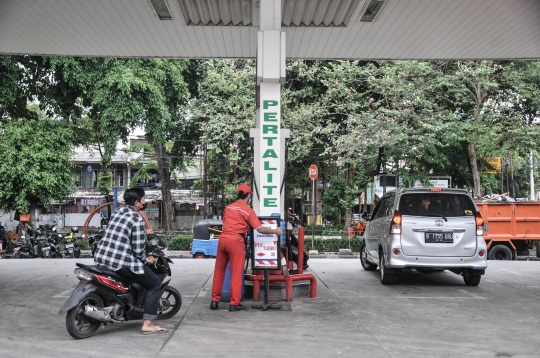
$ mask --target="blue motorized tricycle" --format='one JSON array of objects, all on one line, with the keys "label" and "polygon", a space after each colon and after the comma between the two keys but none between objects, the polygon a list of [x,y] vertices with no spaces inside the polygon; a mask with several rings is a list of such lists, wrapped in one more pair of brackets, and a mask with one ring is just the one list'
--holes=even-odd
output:
[{"label": "blue motorized tricycle", "polygon": [[195,224],[194,231],[194,235],[191,246],[191,253],[193,257],[198,259],[210,257],[216,257],[217,254],[218,240],[221,233],[223,224],[222,220],[212,219],[204,219]]}]

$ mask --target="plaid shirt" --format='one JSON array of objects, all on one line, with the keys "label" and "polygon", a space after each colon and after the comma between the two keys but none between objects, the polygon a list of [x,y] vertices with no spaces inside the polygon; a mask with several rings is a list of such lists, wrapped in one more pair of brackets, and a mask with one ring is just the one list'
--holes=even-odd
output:
[{"label": "plaid shirt", "polygon": [[105,231],[103,238],[99,241],[94,260],[97,264],[101,264],[106,266],[115,271],[125,267],[129,269],[136,274],[143,274],[144,270],[143,265],[148,261],[144,252],[145,236],[145,225],[141,216],[130,206],[126,205],[115,210],[111,217],[109,224]]}]

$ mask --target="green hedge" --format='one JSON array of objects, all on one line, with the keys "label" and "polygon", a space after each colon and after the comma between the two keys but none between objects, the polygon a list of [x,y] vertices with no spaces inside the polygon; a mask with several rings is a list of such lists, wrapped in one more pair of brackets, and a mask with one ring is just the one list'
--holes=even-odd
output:
[{"label": "green hedge", "polygon": [[[315,238],[314,243],[315,250],[322,252],[339,252],[339,249],[350,249],[354,252],[359,252],[362,241],[361,238],[356,237],[349,239],[345,238],[337,239],[325,239]],[[178,235],[168,240],[168,249],[174,251],[189,251],[191,248],[192,237],[190,236]],[[311,250],[311,237],[305,237],[304,247],[307,251]]]},{"label": "green hedge", "polygon": [[[350,248],[352,252],[359,252],[363,239],[358,237],[349,239],[345,238],[337,239],[325,239],[315,238],[313,244],[314,242],[314,249],[320,252],[339,252],[339,249],[348,249]],[[311,237],[306,237],[304,241],[304,247],[306,251],[312,250],[312,241]]]},{"label": "green hedge", "polygon": [[191,251],[192,236],[180,235],[178,235],[173,237],[167,242],[168,248],[169,250],[178,251]]},{"label": "green hedge", "polygon": [[[344,225],[339,225],[341,226],[315,226],[314,230],[314,234],[317,236],[341,236],[343,235],[343,231]],[[305,228],[304,226],[305,234],[306,235],[311,235],[312,231],[312,227],[310,226],[306,226]]]},{"label": "green hedge", "polygon": [[80,239],[78,239],[76,240],[78,244],[80,249],[83,250],[90,250],[90,247],[88,242],[84,240]]}]

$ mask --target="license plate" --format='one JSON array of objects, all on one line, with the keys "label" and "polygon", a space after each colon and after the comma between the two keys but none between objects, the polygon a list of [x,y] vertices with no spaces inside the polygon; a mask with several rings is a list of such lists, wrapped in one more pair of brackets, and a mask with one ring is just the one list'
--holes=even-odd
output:
[{"label": "license plate", "polygon": [[65,247],[68,248],[73,248],[74,244],[72,243],[68,244],[66,244]]},{"label": "license plate", "polygon": [[453,243],[453,234],[451,233],[425,233],[425,243]]}]

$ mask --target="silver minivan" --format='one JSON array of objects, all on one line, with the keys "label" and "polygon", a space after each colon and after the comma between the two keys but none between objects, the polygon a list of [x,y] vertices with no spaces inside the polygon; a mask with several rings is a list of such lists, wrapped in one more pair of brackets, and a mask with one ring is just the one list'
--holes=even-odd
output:
[{"label": "silver minivan", "polygon": [[475,204],[467,191],[463,189],[437,188],[406,188],[386,193],[376,205],[364,233],[364,241],[361,247],[360,260],[364,270],[372,271],[379,267],[381,284],[389,284],[394,282],[395,275],[402,269],[414,269],[419,272],[429,272],[447,270],[463,276],[466,285],[477,286],[487,267],[487,250],[483,234],[484,222]]}]

